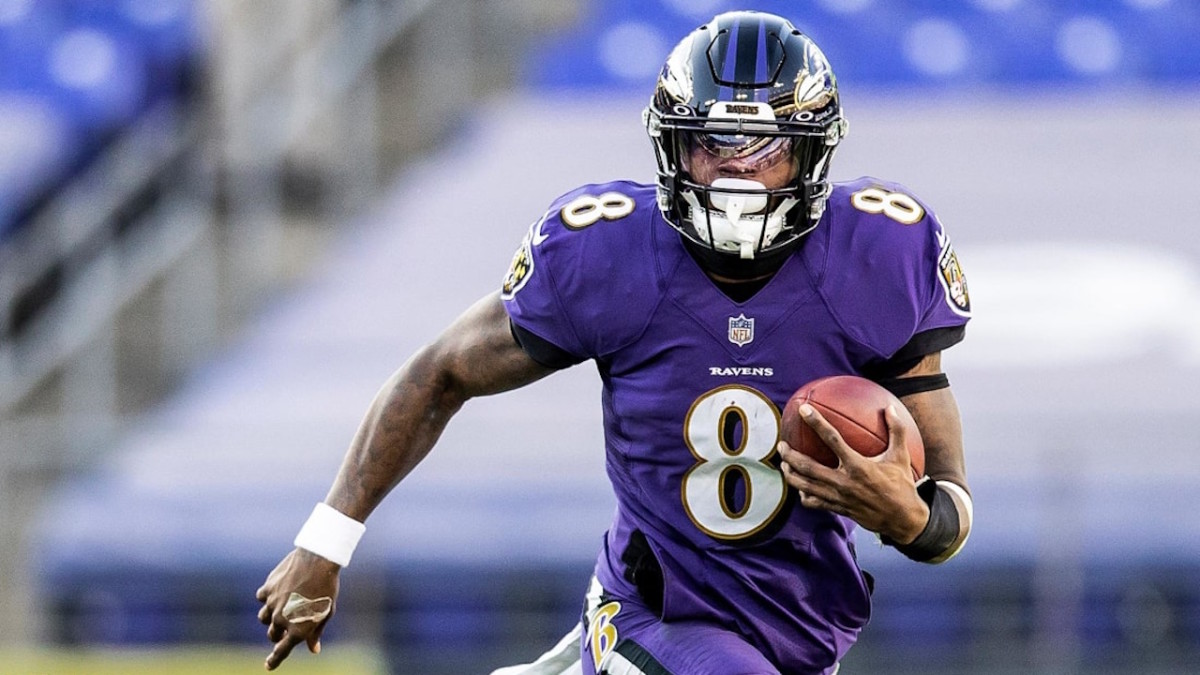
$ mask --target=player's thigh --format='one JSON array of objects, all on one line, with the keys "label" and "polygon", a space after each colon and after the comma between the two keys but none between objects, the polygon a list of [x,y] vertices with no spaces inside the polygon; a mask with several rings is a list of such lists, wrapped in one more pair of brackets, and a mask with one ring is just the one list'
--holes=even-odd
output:
[{"label": "player's thigh", "polygon": [[639,603],[612,600],[603,603],[590,613],[581,648],[583,675],[611,674],[632,675],[778,675],[779,671],[768,662],[765,657],[737,634],[709,624],[694,622],[662,623],[655,614]]}]

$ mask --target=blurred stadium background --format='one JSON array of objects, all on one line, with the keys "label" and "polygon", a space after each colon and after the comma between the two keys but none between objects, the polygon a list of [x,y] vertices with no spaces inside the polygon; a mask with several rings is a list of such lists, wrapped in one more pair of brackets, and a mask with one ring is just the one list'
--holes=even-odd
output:
[{"label": "blurred stadium background", "polygon": [[[783,12],[820,43],[838,72],[852,129],[833,169],[839,179],[872,174],[903,182],[936,206],[965,264],[978,312],[967,340],[946,359],[963,411],[978,523],[966,553],[940,568],[919,567],[863,538],[863,564],[879,578],[876,614],[844,668],[845,673],[1200,673],[1200,272],[1200,7],[1192,0],[822,0],[810,2],[699,0],[305,0],[0,0],[0,672],[256,672],[268,651],[252,594],[326,488],[369,399],[388,374],[471,301],[495,288],[526,226],[554,196],[582,182],[652,178],[653,160],[638,117],[670,44],[715,12],[740,7]],[[300,673],[477,673],[535,657],[573,624],[611,502],[602,469],[597,377],[585,365],[510,395],[470,403],[430,457],[373,517],[319,658],[297,653],[284,668]]]}]

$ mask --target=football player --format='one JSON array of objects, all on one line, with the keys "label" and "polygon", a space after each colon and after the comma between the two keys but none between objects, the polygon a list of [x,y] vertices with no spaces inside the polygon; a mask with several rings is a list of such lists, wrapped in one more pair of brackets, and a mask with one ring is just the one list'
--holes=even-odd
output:
[{"label": "football player", "polygon": [[[972,514],[957,407],[941,365],[940,352],[962,340],[971,309],[965,279],[944,228],[927,205],[900,184],[869,178],[831,184],[829,165],[847,130],[832,69],[816,44],[781,17],[755,12],[730,12],[716,17],[684,38],[668,57],[643,119],[659,164],[654,186],[624,181],[584,186],[559,198],[525,236],[499,291],[480,300],[396,372],[375,398],[325,500],[300,529],[295,546],[257,592],[273,649],[266,666],[275,669],[301,641],[315,652],[336,598],[340,568],[348,563],[369,514],[430,449],[451,417],[471,397],[511,390],[583,361],[593,361],[602,377],[606,464],[618,506],[595,567],[580,626],[535,664],[505,669],[504,673],[833,673],[870,616],[870,581],[856,563],[853,532],[860,525],[914,560],[936,564],[956,554],[967,540]],[[926,447],[927,478],[914,482],[897,417],[889,410],[890,447],[875,460],[859,457],[815,410],[803,416],[841,460],[837,469],[818,464],[780,442],[780,409],[800,383],[838,373],[870,377],[895,392],[914,415]]]}]

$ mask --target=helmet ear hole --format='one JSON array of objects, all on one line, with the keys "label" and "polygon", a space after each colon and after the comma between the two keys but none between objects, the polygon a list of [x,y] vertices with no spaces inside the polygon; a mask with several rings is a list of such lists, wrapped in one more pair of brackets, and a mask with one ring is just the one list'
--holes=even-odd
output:
[{"label": "helmet ear hole", "polygon": [[[740,257],[759,257],[792,247],[819,222],[830,187],[827,176],[831,159],[846,130],[832,69],[816,44],[784,18],[767,13],[742,11],[720,14],[677,43],[662,70],[648,110],[647,131],[657,151],[659,205],[667,221],[687,239],[710,250]],[[714,172],[689,155],[702,149],[710,155],[737,163],[745,178],[761,178],[782,149],[795,159],[788,177],[777,174],[753,187],[714,191],[720,194],[737,192],[733,198],[710,199],[717,182],[738,172]],[[745,223],[761,217],[754,243],[747,245]],[[733,224],[731,228],[713,227],[722,219]],[[762,202],[758,212],[745,208]]]}]

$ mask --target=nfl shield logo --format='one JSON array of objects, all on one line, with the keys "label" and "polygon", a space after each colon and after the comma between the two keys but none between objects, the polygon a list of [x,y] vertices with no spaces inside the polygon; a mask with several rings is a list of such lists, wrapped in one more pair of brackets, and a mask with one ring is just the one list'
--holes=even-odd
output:
[{"label": "nfl shield logo", "polygon": [[731,342],[740,347],[752,342],[754,335],[754,319],[745,317],[744,313],[738,316],[729,318],[729,332],[728,337]]}]

